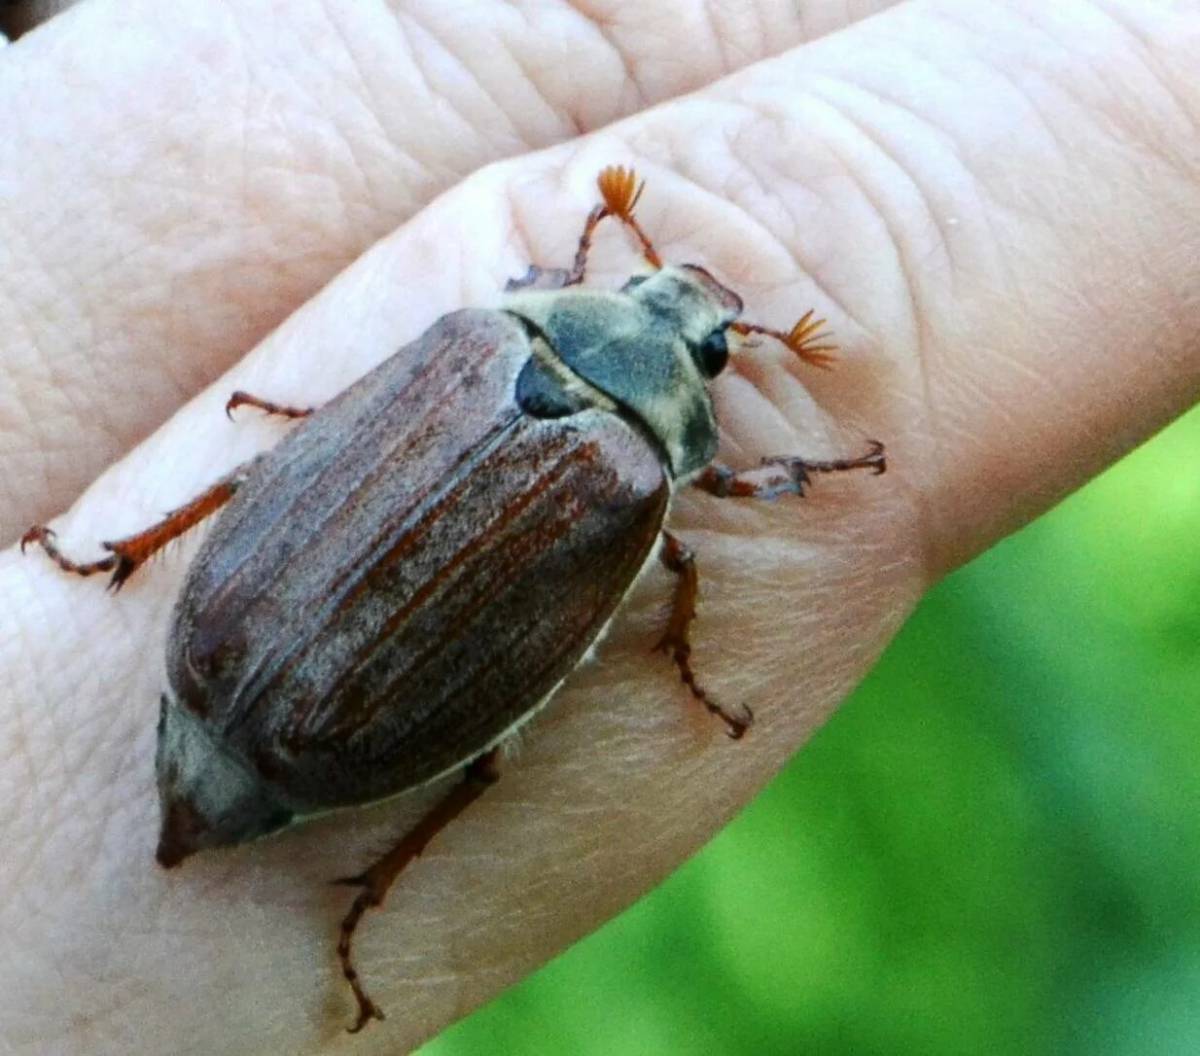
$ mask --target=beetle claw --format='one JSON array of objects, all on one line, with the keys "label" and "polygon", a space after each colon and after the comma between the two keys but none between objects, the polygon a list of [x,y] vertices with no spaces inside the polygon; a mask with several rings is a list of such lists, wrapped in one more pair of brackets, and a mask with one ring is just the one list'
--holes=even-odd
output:
[{"label": "beetle claw", "polygon": [[571,284],[572,272],[563,268],[547,268],[534,264],[530,264],[526,274],[519,278],[509,278],[504,288],[504,292],[514,292],[527,289],[540,290],[557,290]]},{"label": "beetle claw", "polygon": [[355,1024],[347,1028],[347,1034],[357,1034],[373,1019],[381,1021],[386,1020],[386,1015],[371,999],[364,994],[359,999],[359,1010]]},{"label": "beetle claw", "polygon": [[42,545],[48,540],[53,539],[55,533],[48,526],[36,525],[26,531],[22,536],[19,542],[19,547],[21,554],[25,554],[27,546],[35,544]]},{"label": "beetle claw", "polygon": [[726,735],[732,740],[740,740],[754,722],[754,714],[750,706],[742,704],[741,708],[742,716],[736,717],[721,709],[717,712],[726,724]]}]

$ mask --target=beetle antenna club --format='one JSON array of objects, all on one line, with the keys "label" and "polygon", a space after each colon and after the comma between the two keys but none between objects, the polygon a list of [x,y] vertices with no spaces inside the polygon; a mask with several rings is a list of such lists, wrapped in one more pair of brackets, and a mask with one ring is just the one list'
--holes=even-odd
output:
[{"label": "beetle antenna club", "polygon": [[632,232],[639,242],[645,259],[654,269],[661,269],[664,262],[634,216],[633,211],[645,188],[645,182],[638,183],[635,171],[621,166],[609,166],[602,170],[596,180],[604,202],[604,214],[616,217]]},{"label": "beetle antenna club", "polygon": [[815,312],[810,308],[788,332],[756,324],[740,321],[732,323],[729,328],[742,335],[757,333],[776,338],[807,364],[828,370],[837,359],[831,354],[837,350],[837,345],[826,341],[831,335],[822,329],[827,321],[822,318],[814,318]]}]

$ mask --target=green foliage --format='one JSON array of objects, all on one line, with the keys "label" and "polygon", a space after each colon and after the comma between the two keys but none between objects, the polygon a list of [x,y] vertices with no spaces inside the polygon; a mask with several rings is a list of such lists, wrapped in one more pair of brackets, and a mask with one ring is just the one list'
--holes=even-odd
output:
[{"label": "green foliage", "polygon": [[659,889],[533,977],[422,1049],[423,1056],[487,1053],[629,1056],[944,1054],[1132,1056],[1200,1053],[1200,504],[1200,413],[1195,411],[1072,498],[935,589],[855,696],[741,817]]}]

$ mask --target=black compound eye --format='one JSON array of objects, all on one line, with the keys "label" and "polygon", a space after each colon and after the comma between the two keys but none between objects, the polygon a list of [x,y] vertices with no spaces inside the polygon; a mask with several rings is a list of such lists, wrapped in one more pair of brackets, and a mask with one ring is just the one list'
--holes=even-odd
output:
[{"label": "black compound eye", "polygon": [[714,378],[724,369],[728,360],[728,347],[724,329],[714,331],[699,345],[693,349],[693,356],[697,366],[703,375],[707,378]]}]

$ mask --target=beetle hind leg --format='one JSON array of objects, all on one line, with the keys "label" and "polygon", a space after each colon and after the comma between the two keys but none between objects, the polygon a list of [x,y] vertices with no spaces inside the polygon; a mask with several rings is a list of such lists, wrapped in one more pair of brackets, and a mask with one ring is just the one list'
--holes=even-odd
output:
[{"label": "beetle hind leg", "polygon": [[467,766],[462,781],[436,805],[389,851],[360,874],[333,882],[361,888],[341,924],[337,949],[343,976],[351,988],[358,1006],[357,1022],[347,1030],[356,1034],[373,1019],[384,1020],[384,1014],[366,992],[352,958],[351,943],[354,932],[367,910],[382,905],[388,891],[402,871],[423,852],[432,839],[498,780],[499,772],[496,764],[500,748],[493,748]]},{"label": "beetle hind leg", "polygon": [[715,701],[698,682],[690,665],[691,649],[688,631],[694,616],[699,583],[694,553],[679,538],[664,530],[660,557],[666,568],[677,576],[672,609],[665,632],[655,648],[670,655],[691,695],[711,713],[725,722],[727,734],[733,739],[740,739],[753,722],[753,714],[747,706],[738,714],[734,714]]}]

